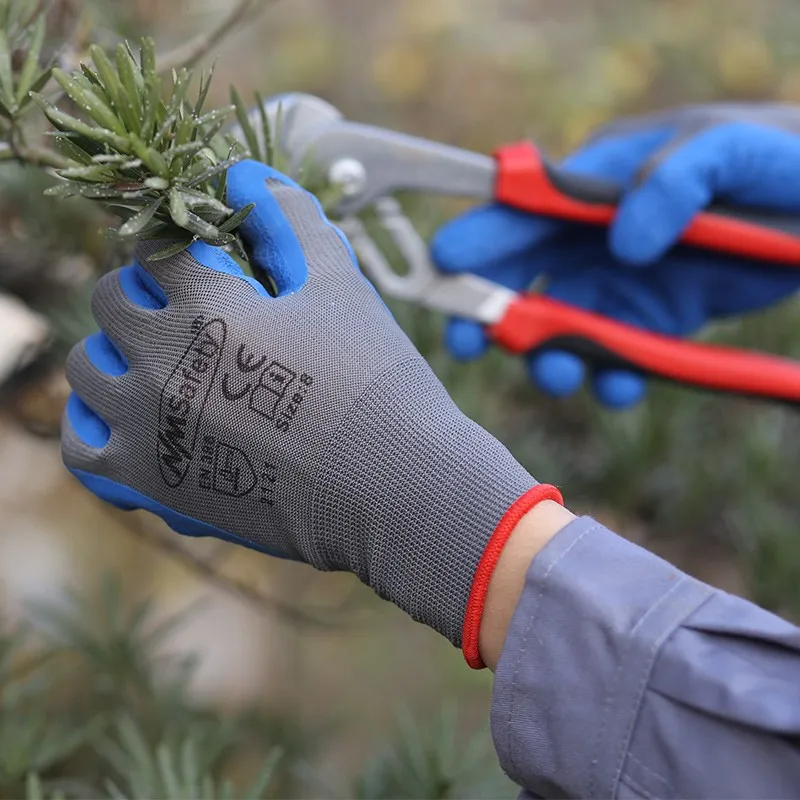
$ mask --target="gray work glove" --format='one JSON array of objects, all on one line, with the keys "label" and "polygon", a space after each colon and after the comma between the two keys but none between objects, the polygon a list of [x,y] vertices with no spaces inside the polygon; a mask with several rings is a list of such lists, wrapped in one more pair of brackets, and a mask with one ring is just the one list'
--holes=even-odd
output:
[{"label": "gray work glove", "polygon": [[[279,288],[278,298],[243,273],[225,252],[198,242],[178,256],[147,262],[152,246],[140,246],[136,263],[102,277],[95,290],[92,309],[102,331],[75,346],[66,366],[72,388],[63,431],[64,463],[89,490],[123,509],[144,508],[162,517],[175,531],[192,536],[213,536],[276,555],[304,561],[321,570],[350,570],[382,596],[461,646],[465,615],[477,626],[485,589],[475,588],[470,616],[466,612],[477,569],[491,536],[513,504],[516,516],[540,498],[558,496],[553,487],[537,487],[536,482],[492,436],[462,414],[360,271],[345,237],[326,218],[313,197],[270,167],[251,161],[234,166],[228,176],[228,204],[235,209],[257,204],[242,228],[251,251]],[[497,557],[487,555],[479,572],[483,584]],[[489,548],[498,552],[508,519]]]}]

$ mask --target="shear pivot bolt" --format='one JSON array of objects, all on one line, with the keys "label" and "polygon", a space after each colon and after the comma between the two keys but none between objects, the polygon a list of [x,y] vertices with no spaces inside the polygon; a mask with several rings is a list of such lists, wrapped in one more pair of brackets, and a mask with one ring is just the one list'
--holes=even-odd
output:
[{"label": "shear pivot bolt", "polygon": [[365,189],[367,176],[365,167],[360,161],[350,158],[346,158],[335,162],[330,168],[328,176],[331,182],[339,187],[345,196],[351,197],[359,194]]}]

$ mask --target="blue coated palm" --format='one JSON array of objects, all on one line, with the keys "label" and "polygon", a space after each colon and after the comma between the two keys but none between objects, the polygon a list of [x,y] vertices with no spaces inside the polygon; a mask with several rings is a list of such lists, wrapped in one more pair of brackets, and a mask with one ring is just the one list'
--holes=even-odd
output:
[{"label": "blue coated palm", "polygon": [[[781,106],[710,107],[685,110],[611,125],[563,163],[565,167],[580,173],[618,182],[628,190],[611,230],[556,222],[497,205],[475,209],[443,227],[433,241],[432,254],[441,269],[448,272],[473,271],[515,289],[525,289],[537,278],[546,280],[546,295],[633,325],[670,335],[689,336],[713,319],[746,313],[776,303],[800,288],[800,269],[780,267],[674,245],[693,216],[713,199],[750,206],[800,212],[800,110]],[[586,366],[572,354],[550,350],[527,355],[530,377],[543,391],[556,396],[572,395],[583,383]],[[607,406],[621,409],[637,402],[645,395],[644,379],[621,370],[597,370],[591,376],[595,396]],[[455,357],[466,360],[481,356],[488,344],[483,330],[472,322],[452,319],[447,330],[447,346]]]}]

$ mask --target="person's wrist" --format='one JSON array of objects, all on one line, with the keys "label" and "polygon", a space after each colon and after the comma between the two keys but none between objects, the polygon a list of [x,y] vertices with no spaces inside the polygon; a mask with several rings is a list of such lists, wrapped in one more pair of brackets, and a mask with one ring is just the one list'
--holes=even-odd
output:
[{"label": "person's wrist", "polygon": [[485,612],[490,586],[495,580],[495,573],[501,561],[508,562],[504,555],[512,539],[518,538],[520,525],[525,531],[530,523],[522,524],[536,507],[546,503],[554,504],[559,507],[563,505],[563,499],[558,489],[548,484],[535,484],[515,500],[506,511],[494,529],[483,550],[482,556],[474,573],[471,589],[464,617],[462,632],[462,651],[469,666],[475,669],[485,668],[486,664],[482,656],[480,645],[480,633]]},{"label": "person's wrist", "polygon": [[[533,560],[549,542],[576,517],[561,504],[559,496],[536,501],[526,512],[518,516],[500,550],[489,579],[477,626],[476,639],[471,660],[465,646],[465,655],[472,668],[487,667],[494,671],[501,654],[509,625],[524,588],[527,573]],[[539,486],[534,489],[552,489],[553,487]]]}]

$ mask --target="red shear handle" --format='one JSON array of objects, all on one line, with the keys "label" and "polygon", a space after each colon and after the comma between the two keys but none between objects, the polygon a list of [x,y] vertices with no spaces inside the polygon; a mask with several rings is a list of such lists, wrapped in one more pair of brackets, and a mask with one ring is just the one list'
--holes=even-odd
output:
[{"label": "red shear handle", "polygon": [[597,365],[629,369],[647,375],[705,389],[790,402],[800,402],[800,363],[778,357],[727,347],[694,343],[642,330],[537,294],[522,295],[509,306],[502,320],[487,330],[495,342],[511,352],[522,353],[545,346],[570,351]]},{"label": "red shear handle", "polygon": [[[591,224],[610,225],[624,192],[618,185],[564,171],[547,163],[531,143],[523,142],[501,148],[495,152],[498,168],[494,197],[499,201],[529,212]],[[800,216],[759,211],[715,204],[694,218],[681,239],[684,244],[770,262],[800,267]]]}]

